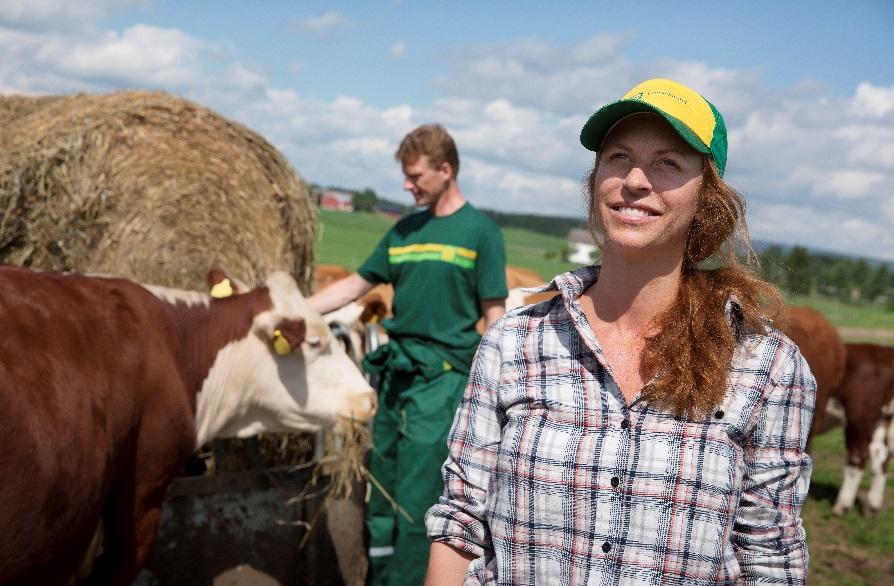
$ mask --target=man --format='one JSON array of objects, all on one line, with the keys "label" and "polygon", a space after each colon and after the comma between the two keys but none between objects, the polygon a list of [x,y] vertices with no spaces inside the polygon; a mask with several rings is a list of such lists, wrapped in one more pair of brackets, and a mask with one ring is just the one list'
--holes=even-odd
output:
[{"label": "man", "polygon": [[381,375],[379,408],[373,426],[373,447],[370,453],[369,471],[408,516],[397,510],[379,489],[373,489],[367,509],[367,525],[370,535],[370,565],[367,583],[379,585],[420,585],[424,580],[429,548],[424,522],[424,514],[443,492],[440,469],[447,455],[446,437],[466,384],[469,370],[479,339],[474,323],[483,315],[488,326],[504,313],[507,291],[505,277],[505,249],[501,232],[492,220],[466,202],[457,182],[459,159],[453,139],[441,126],[432,124],[413,129],[402,141],[395,155],[405,175],[404,188],[424,210],[399,220],[357,271],[308,299],[313,308],[325,314],[363,295],[379,282],[394,285],[393,319],[383,322],[390,342],[365,358],[364,368]]}]

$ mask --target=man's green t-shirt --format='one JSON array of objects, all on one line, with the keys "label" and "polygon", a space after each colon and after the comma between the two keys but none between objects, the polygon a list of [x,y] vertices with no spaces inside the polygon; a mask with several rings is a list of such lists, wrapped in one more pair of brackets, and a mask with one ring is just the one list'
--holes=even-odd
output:
[{"label": "man's green t-shirt", "polygon": [[505,298],[507,294],[505,274],[505,246],[500,228],[485,214],[466,203],[450,216],[436,217],[427,210],[410,215],[398,221],[379,243],[374,251],[358,270],[359,275],[373,283],[387,282],[394,286],[393,319],[384,324],[387,331],[413,359],[422,362],[447,361],[451,368],[468,373],[480,337],[474,327],[481,314],[480,302],[484,299]]}]

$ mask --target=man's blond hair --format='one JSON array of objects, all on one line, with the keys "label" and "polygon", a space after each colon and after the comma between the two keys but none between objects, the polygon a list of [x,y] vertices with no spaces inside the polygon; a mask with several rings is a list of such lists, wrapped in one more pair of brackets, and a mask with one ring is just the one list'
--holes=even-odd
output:
[{"label": "man's blond hair", "polygon": [[459,159],[456,146],[450,134],[439,124],[427,124],[414,129],[403,138],[395,154],[395,158],[403,165],[409,165],[414,163],[423,155],[428,157],[429,164],[432,168],[439,169],[445,162],[451,165],[454,180],[458,175],[459,167]]}]

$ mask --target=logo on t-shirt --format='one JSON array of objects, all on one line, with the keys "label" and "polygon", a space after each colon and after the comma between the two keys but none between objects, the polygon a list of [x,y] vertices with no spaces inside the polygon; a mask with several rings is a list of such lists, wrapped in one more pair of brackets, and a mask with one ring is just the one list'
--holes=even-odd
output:
[{"label": "logo on t-shirt", "polygon": [[478,253],[473,250],[457,246],[433,243],[415,244],[397,247],[388,247],[389,264],[397,264],[409,262],[436,261],[445,262],[469,269],[474,268]]}]

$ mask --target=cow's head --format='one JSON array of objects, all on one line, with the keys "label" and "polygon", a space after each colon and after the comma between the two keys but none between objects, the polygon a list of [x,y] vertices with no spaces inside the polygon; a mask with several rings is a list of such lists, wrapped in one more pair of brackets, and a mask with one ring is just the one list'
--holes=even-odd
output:
[{"label": "cow's head", "polygon": [[[376,410],[375,394],[359,370],[336,341],[322,317],[308,307],[293,278],[283,271],[271,274],[263,287],[247,292],[237,280],[213,271],[208,277],[213,296],[226,298],[216,302],[226,311],[251,311],[250,330],[247,335],[227,345],[219,352],[197,401],[197,423],[200,445],[213,437],[245,437],[262,432],[290,432],[315,430],[343,420],[369,421]],[[224,277],[228,279],[228,285],[221,285]]]}]

